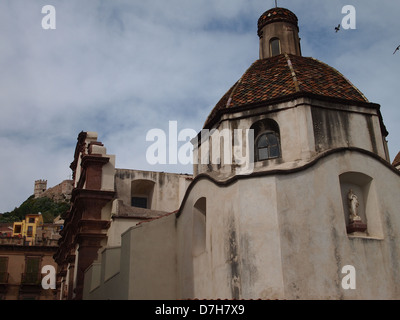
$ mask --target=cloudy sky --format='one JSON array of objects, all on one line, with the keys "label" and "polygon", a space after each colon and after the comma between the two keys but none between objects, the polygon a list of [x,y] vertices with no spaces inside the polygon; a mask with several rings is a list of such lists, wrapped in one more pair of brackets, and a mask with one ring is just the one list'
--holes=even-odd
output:
[{"label": "cloudy sky", "polygon": [[[151,166],[146,160],[146,150],[152,143],[145,140],[148,130],[159,128],[168,133],[169,121],[177,121],[178,131],[188,128],[199,131],[212,107],[258,57],[257,21],[262,13],[274,6],[274,0],[67,0],[0,0],[0,6],[0,198],[0,212],[11,211],[32,194],[35,179],[47,179],[49,188],[70,177],[69,165],[72,161],[77,137],[80,131],[96,131],[110,154],[115,154],[117,167],[122,168],[191,173],[191,166],[178,165]],[[303,56],[312,56],[336,68],[361,90],[370,101],[380,104],[384,122],[389,132],[388,141],[392,161],[400,149],[400,107],[397,96],[399,91],[400,52],[392,54],[400,42],[400,2],[391,0],[329,0],[279,0],[278,4],[291,10],[298,16]],[[334,27],[343,20],[342,7],[349,4],[356,8],[356,29],[334,32]],[[56,30],[42,29],[42,7],[46,5],[53,5],[56,10]]]}]

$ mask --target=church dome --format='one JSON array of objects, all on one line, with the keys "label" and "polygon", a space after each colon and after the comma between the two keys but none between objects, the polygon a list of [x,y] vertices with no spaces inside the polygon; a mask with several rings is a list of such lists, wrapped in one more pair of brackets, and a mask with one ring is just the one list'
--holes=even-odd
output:
[{"label": "church dome", "polygon": [[327,98],[338,101],[344,102],[348,101],[362,103],[368,103],[366,97],[348,80],[337,70],[318,60],[313,58],[284,53],[270,58],[262,59],[255,61],[239,80],[229,89],[216,105],[209,115],[203,127],[208,129],[223,113],[231,111],[238,111],[254,107],[258,107],[262,104],[267,103],[276,103],[291,100],[301,96],[307,96],[317,98]]},{"label": "church dome", "polygon": [[261,15],[258,21],[258,33],[259,37],[261,34],[261,30],[267,25],[271,23],[278,22],[286,22],[290,23],[294,25],[298,28],[298,19],[296,15],[292,12],[289,10],[285,8],[272,8]]}]

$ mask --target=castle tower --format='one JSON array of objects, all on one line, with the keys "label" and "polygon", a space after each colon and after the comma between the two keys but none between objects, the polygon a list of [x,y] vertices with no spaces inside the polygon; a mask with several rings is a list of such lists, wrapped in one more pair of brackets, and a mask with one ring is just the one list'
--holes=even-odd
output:
[{"label": "castle tower", "polygon": [[47,180],[37,180],[35,181],[34,192],[34,197],[36,198],[40,197],[40,196],[47,188]]}]

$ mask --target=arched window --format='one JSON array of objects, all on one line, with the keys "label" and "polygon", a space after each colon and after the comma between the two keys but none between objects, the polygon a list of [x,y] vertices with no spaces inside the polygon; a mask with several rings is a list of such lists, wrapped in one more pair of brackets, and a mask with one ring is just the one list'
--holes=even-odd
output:
[{"label": "arched window", "polygon": [[281,54],[281,49],[280,42],[279,38],[273,38],[270,40],[270,44],[271,56],[275,56]]},{"label": "arched window", "polygon": [[280,155],[279,137],[278,137],[276,132],[268,131],[270,132],[265,132],[258,136],[256,140],[256,160],[259,161],[266,160],[274,158],[278,158]]},{"label": "arched window", "polygon": [[254,129],[254,162],[261,161],[271,159],[280,158],[281,156],[280,137],[279,126],[274,120],[270,119],[266,119],[255,122],[250,129]]}]

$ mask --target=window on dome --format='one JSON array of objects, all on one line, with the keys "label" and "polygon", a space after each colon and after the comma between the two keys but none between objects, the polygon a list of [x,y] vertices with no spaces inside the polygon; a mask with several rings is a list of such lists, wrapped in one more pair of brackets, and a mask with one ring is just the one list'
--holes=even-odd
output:
[{"label": "window on dome", "polygon": [[270,119],[265,119],[255,122],[251,127],[254,131],[254,158],[253,158],[255,162],[279,158],[281,157],[280,137],[279,128],[278,124],[274,120]]},{"label": "window on dome", "polygon": [[280,41],[278,38],[274,38],[270,40],[270,42],[271,56],[275,56],[281,54],[281,50]]},{"label": "window on dome", "polygon": [[280,155],[279,138],[275,132],[265,132],[258,137],[256,141],[256,161],[261,161],[279,157]]}]

